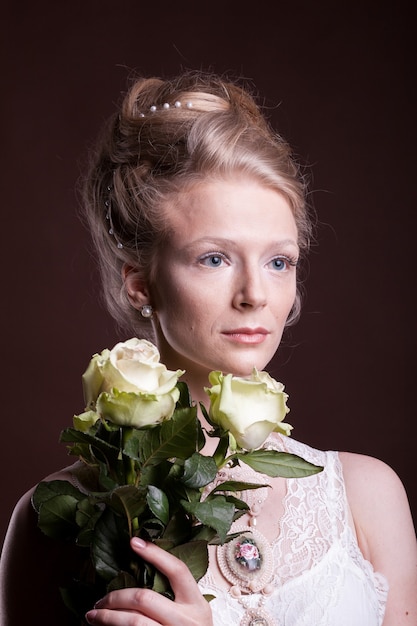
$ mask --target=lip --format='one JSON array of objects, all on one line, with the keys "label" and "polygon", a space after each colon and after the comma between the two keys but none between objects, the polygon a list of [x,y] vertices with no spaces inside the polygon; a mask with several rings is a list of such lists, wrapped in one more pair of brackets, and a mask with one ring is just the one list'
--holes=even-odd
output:
[{"label": "lip", "polygon": [[269,331],[264,328],[260,327],[254,328],[244,327],[225,331],[224,330],[222,334],[232,341],[237,343],[255,345],[259,344],[264,342],[269,333]]}]

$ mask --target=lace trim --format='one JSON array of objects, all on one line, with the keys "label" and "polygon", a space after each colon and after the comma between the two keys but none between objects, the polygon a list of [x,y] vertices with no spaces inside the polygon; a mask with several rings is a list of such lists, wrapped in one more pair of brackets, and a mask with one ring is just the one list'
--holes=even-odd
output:
[{"label": "lace trim", "polygon": [[[287,479],[287,492],[283,501],[284,511],[279,523],[279,535],[271,544],[275,564],[274,585],[281,598],[279,605],[286,604],[292,596],[292,590],[297,589],[296,598],[290,602],[300,603],[299,616],[304,612],[302,597],[306,603],[309,595],[305,588],[312,590],[324,615],[342,593],[336,593],[336,587],[346,585],[346,576],[351,577],[351,584],[358,594],[363,593],[372,608],[373,614],[378,616],[378,624],[382,624],[388,590],[388,583],[383,575],[374,571],[372,565],[363,557],[349,522],[349,509],[346,496],[341,463],[337,452],[325,452],[314,449],[290,438],[273,435],[267,442],[268,448],[289,451],[325,468],[322,473],[301,479]],[[199,584],[202,590],[210,589],[213,594],[224,596],[221,604],[233,602],[231,598],[227,599],[225,587],[219,590],[209,570]],[[232,612],[236,614],[232,623],[238,623],[237,613],[239,609],[235,607]],[[255,605],[258,594],[252,594]],[[215,620],[216,625],[226,623]],[[275,604],[275,600],[271,598],[270,603]],[[288,621],[295,624],[305,623]],[[354,595],[350,602],[355,602]]]}]

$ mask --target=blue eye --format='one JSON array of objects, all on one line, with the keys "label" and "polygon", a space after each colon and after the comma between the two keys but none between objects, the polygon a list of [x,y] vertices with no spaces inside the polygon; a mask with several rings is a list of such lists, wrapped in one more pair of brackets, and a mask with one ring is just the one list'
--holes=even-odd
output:
[{"label": "blue eye", "polygon": [[271,265],[272,269],[273,269],[280,272],[289,269],[290,266],[296,267],[297,265],[297,261],[296,259],[292,259],[284,256],[285,257],[278,257],[274,259],[271,261]]},{"label": "blue eye", "polygon": [[281,258],[276,258],[272,260],[271,265],[272,263],[272,268],[279,271],[285,270],[287,266],[287,262],[285,259]]},{"label": "blue eye", "polygon": [[204,257],[201,259],[201,263],[209,267],[211,267],[216,268],[221,266],[223,262],[223,258],[221,255],[213,253]]}]

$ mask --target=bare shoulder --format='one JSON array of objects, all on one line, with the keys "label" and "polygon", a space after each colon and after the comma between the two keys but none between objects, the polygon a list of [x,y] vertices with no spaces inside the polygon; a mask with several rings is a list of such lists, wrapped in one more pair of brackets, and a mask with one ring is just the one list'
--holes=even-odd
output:
[{"label": "bare shoulder", "polygon": [[[13,562],[13,557],[23,544],[31,542],[40,543],[43,538],[38,531],[36,527],[36,515],[32,503],[32,498],[36,485],[23,494],[17,502],[13,510],[9,523],[3,547],[2,556],[2,565],[8,562],[10,555],[10,562]],[[70,481],[76,464],[62,469],[46,477],[44,480],[48,481],[55,480],[65,480]]]},{"label": "bare shoulder", "polygon": [[417,544],[415,531],[406,491],[398,475],[390,466],[378,459],[364,455],[349,453],[339,453],[342,464],[348,502],[351,510],[359,545],[366,559],[371,562],[375,570],[386,576],[390,589],[384,626],[411,624],[417,623],[417,598],[415,591],[417,584]]},{"label": "bare shoulder", "polygon": [[341,460],[348,499],[353,513],[363,515],[375,513],[375,505],[378,512],[390,508],[409,511],[409,505],[405,489],[402,482],[396,472],[386,463],[376,458],[367,455],[345,452],[340,452],[339,456]]},{"label": "bare shoulder", "polygon": [[413,525],[407,495],[402,482],[396,472],[384,462],[376,458],[365,455],[345,452],[338,453],[342,464],[347,496],[359,538],[366,552],[368,548],[369,536],[375,537],[374,532],[384,527],[385,532],[389,529],[394,532],[396,528],[406,526],[410,531]]},{"label": "bare shoulder", "polygon": [[403,498],[405,495],[404,487],[397,473],[386,463],[374,457],[361,454],[346,452],[340,452],[339,456],[342,463],[345,482],[350,498],[359,498],[364,497],[368,500],[369,497],[378,498],[382,491],[393,497]]},{"label": "bare shoulder", "polygon": [[[62,626],[72,623],[69,612],[65,609],[60,594],[59,587],[72,577],[78,566],[77,560],[78,556],[70,545],[51,540],[40,531],[37,525],[37,515],[32,505],[33,487],[21,496],[14,509],[10,520],[3,547],[0,563],[0,623],[10,626],[20,626],[27,623],[32,623],[34,606],[36,607],[37,621],[45,626],[59,623]],[[73,465],[49,476],[44,480],[71,480]]]}]

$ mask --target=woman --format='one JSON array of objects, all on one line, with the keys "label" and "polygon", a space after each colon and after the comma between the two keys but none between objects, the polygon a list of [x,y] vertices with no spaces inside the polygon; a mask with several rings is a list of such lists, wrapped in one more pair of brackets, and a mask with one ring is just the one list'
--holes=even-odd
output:
[{"label": "woman", "polygon": [[[305,185],[287,144],[270,129],[251,95],[239,86],[215,76],[191,72],[169,81],[137,79],[104,133],[85,181],[84,206],[97,251],[108,307],[118,322],[140,336],[154,340],[168,369],[183,369],[194,400],[207,403],[208,372],[215,369],[243,376],[265,368],[278,348],[285,327],[299,316],[298,268],[311,238],[311,224],[305,204]],[[250,507],[265,555],[273,565],[267,577],[250,590],[230,568],[221,548],[212,548],[208,574],[197,584],[184,564],[156,546],[135,538],[131,548],[166,574],[175,593],[175,602],[149,590],[129,589],[109,593],[86,616],[88,623],[118,626],[268,624],[323,626],[360,626],[417,624],[417,548],[411,516],[403,486],[392,470],[377,459],[348,453],[323,453],[276,434],[270,445],[293,452],[325,468],[321,474],[299,480],[270,479],[271,488]],[[28,493],[16,507],[7,537],[4,556],[4,601],[8,625],[23,624],[35,617],[43,624],[67,623],[56,592],[57,580],[68,565],[62,552],[56,554],[37,531]],[[28,558],[32,584],[23,587],[19,579],[19,564]],[[75,471],[70,468],[57,475],[72,478]],[[209,440],[205,453],[213,452],[215,441]],[[209,604],[202,594],[216,596]],[[15,590],[23,589],[24,604]]]}]

